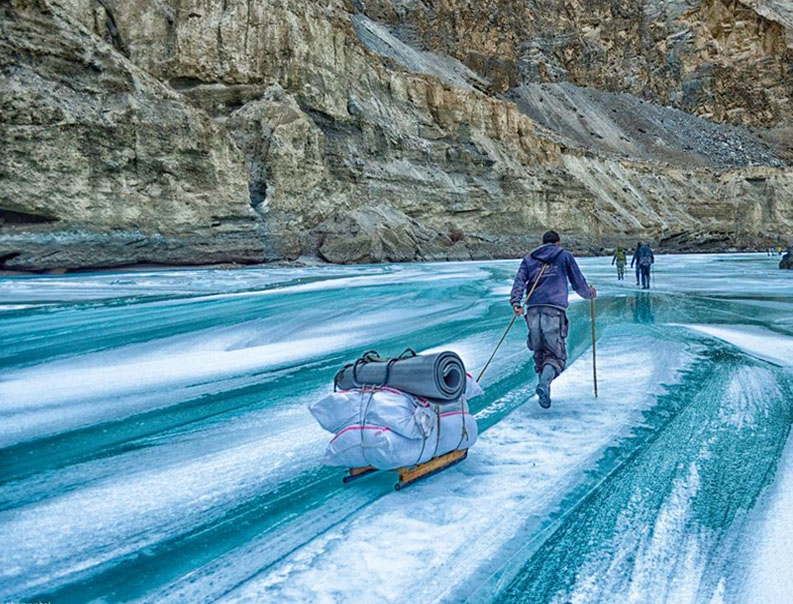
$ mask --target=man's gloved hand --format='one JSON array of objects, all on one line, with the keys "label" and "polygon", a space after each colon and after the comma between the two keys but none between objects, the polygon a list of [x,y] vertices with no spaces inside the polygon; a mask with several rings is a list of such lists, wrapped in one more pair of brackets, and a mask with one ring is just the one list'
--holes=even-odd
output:
[{"label": "man's gloved hand", "polygon": [[597,297],[597,291],[595,287],[590,286],[590,290],[591,298],[593,299]]},{"label": "man's gloved hand", "polygon": [[521,306],[514,306],[513,308],[516,316],[521,316],[523,313],[523,307]]}]

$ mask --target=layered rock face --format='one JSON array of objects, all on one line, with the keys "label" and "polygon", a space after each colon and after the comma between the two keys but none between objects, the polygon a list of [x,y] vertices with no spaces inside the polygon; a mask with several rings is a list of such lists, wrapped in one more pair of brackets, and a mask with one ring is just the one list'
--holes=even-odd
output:
[{"label": "layered rock face", "polygon": [[793,117],[793,14],[790,3],[779,0],[548,0],[472,2],[465,0],[440,0],[429,3],[403,0],[370,0],[363,4],[370,17],[388,22],[405,36],[432,50],[458,58],[492,82],[494,88],[502,93],[522,83],[563,81],[613,92],[626,92],[663,105],[670,105],[700,116],[738,124],[768,126]]},{"label": "layered rock face", "polygon": [[69,16],[37,0],[4,2],[0,6],[0,108],[0,254],[6,266],[23,268],[97,266],[143,262],[185,262],[184,247],[194,248],[197,257],[209,262],[230,259],[249,261],[261,258],[262,244],[256,230],[256,217],[248,202],[246,175],[240,153],[226,132],[208,117],[79,26]]},{"label": "layered rock face", "polygon": [[[336,262],[519,256],[550,226],[563,231],[570,246],[592,251],[637,238],[650,238],[670,249],[717,249],[787,237],[793,230],[793,173],[785,166],[790,107],[790,35],[780,3],[733,4],[680,7],[653,12],[654,2],[531,2],[366,2],[274,0],[167,0],[133,3],[116,0],[4,0],[2,18],[0,97],[5,158],[0,160],[0,209],[8,218],[0,230],[0,254],[8,267],[82,266],[157,260],[166,262],[259,261],[314,255]],[[722,31],[734,12],[748,11],[757,27],[734,22],[730,32]],[[670,52],[682,23],[688,23],[685,44]],[[763,126],[771,144],[740,124]],[[718,36],[706,15],[721,14]],[[730,58],[741,47],[745,63]]]}]

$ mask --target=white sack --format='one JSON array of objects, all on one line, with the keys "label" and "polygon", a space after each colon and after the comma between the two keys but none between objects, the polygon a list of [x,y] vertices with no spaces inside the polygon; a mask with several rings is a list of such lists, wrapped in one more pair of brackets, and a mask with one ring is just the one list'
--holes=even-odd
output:
[{"label": "white sack", "polygon": [[464,394],[464,398],[467,400],[474,398],[483,394],[483,390],[477,381],[476,382],[471,374],[466,373],[466,386]]},{"label": "white sack", "polygon": [[390,389],[374,390],[353,390],[334,392],[313,404],[308,408],[323,428],[334,434],[349,426],[358,425],[371,425],[387,427],[398,434],[411,439],[420,439],[433,430],[436,422],[436,416],[429,403],[423,402],[417,398],[405,393]]},{"label": "white sack", "polygon": [[[384,426],[408,438],[421,438],[427,434],[426,422],[436,420],[434,412],[429,416],[424,409],[429,408],[431,404],[425,399],[389,388],[375,390],[372,398],[372,390],[357,389],[334,392],[313,404],[308,409],[324,429],[335,434],[345,427],[364,423]],[[440,408],[442,413],[450,410],[459,409],[461,405],[467,411],[466,401],[482,394],[482,389],[468,374],[463,402],[459,400],[442,404]],[[365,414],[366,421],[362,422]]]},{"label": "white sack", "polygon": [[308,407],[323,428],[336,435],[328,446],[323,461],[326,465],[350,467],[374,466],[379,469],[392,469],[427,461],[434,456],[469,447],[476,441],[478,434],[477,423],[469,411],[467,399],[482,395],[482,389],[468,374],[464,396],[456,401],[439,404],[391,388],[359,389],[334,392]]},{"label": "white sack", "polygon": [[[340,431],[329,444],[322,462],[330,466],[357,467],[372,466],[382,470],[393,469],[425,462],[433,457],[458,449],[468,448],[474,444],[478,436],[478,429],[475,419],[467,412],[457,411],[441,412],[440,439],[435,430],[427,439],[415,439],[407,438],[386,427],[369,424],[348,426]],[[463,421],[465,425],[465,433],[463,433]]]}]

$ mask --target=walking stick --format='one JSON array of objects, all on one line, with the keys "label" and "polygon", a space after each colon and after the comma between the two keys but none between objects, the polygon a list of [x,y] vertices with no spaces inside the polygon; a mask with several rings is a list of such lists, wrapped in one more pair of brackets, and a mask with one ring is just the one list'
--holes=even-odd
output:
[{"label": "walking stick", "polygon": [[590,298],[591,324],[592,339],[593,371],[594,395],[597,399],[598,393],[597,377],[596,358],[596,337],[595,314],[595,303],[594,298]]},{"label": "walking stick", "polygon": [[[478,382],[480,381],[490,364],[498,350],[516,321],[518,315],[513,313],[512,319],[482,370],[476,380]],[[537,278],[531,288],[526,298],[522,304],[526,304],[534,292],[543,274],[547,268],[549,264],[544,264]]]}]

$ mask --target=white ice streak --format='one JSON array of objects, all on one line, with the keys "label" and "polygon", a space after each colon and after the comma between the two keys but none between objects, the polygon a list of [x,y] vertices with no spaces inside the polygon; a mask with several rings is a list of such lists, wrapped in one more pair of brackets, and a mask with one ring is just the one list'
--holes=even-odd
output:
[{"label": "white ice streak", "polygon": [[722,424],[733,426],[738,429],[748,428],[766,419],[774,410],[768,406],[768,401],[778,401],[783,395],[776,378],[772,372],[765,368],[742,366],[732,375],[726,390],[724,403],[719,410],[719,419]]},{"label": "white ice streak", "polygon": [[[154,408],[163,404],[162,391],[171,391],[178,386],[189,386],[218,380],[225,377],[253,372],[311,358],[321,353],[343,349],[350,340],[349,333],[319,338],[305,338],[232,350],[199,348],[169,355],[153,352],[127,356],[123,353],[99,353],[37,367],[10,372],[0,384],[0,447],[29,438],[66,430],[114,417],[124,417],[132,410],[140,413],[145,407]],[[151,398],[133,397],[131,410],[125,395],[152,393]]]},{"label": "white ice streak", "polygon": [[204,302],[212,300],[247,297],[257,297],[289,294],[290,295],[314,292],[323,292],[342,289],[347,290],[361,288],[369,288],[391,284],[402,286],[413,283],[426,283],[450,280],[461,280],[466,281],[486,279],[490,277],[489,273],[474,266],[463,267],[452,265],[447,266],[447,270],[439,270],[435,272],[428,271],[426,265],[410,270],[405,270],[393,272],[384,272],[376,274],[313,281],[294,285],[287,285],[279,288],[223,293],[191,298],[190,302]]},{"label": "white ice streak", "polygon": [[750,325],[715,325],[687,324],[683,326],[693,330],[727,342],[754,356],[781,366],[793,365],[793,337],[783,335],[764,328]]},{"label": "white ice streak", "polygon": [[[651,602],[682,604],[699,604],[706,595],[710,604],[724,603],[727,577],[723,577],[711,595],[705,574],[718,533],[699,520],[694,506],[702,487],[699,463],[712,460],[712,437],[704,440],[694,462],[689,463],[686,471],[674,479],[672,489],[665,497],[658,511],[647,500],[646,486],[636,487],[627,506],[620,513],[616,522],[614,536],[591,553],[577,574],[575,583],[569,592],[557,594],[551,604],[584,604],[590,602],[617,601],[632,604]],[[718,427],[738,432],[755,426],[776,411],[769,406],[780,399],[782,393],[774,373],[764,368],[742,366],[732,374],[719,408]],[[767,602],[759,598],[747,598],[741,602]],[[793,528],[793,523],[787,523],[786,531]],[[788,493],[793,496],[793,480]],[[793,498],[789,498],[785,505],[793,504]],[[793,547],[787,547],[788,552],[793,554]]]},{"label": "white ice streak", "polygon": [[733,601],[747,603],[780,604],[789,604],[793,596],[793,573],[790,568],[793,558],[793,496],[793,436],[791,434],[777,468],[776,480],[766,497],[756,506],[755,518],[748,534],[749,553],[748,570],[745,584]]},{"label": "white ice streak", "polygon": [[[201,525],[275,486],[297,472],[317,466],[327,435],[307,417],[303,403],[267,414],[266,425],[258,429],[259,437],[234,446],[214,447],[207,453],[201,441],[194,442],[192,456],[175,464],[154,463],[121,472],[76,491],[0,513],[0,531],[4,543],[13,543],[14,547],[0,547],[0,584],[6,594],[21,594],[39,590],[52,583],[60,583],[84,571],[127,555]],[[229,435],[226,442],[238,442]]]},{"label": "white ice streak", "polygon": [[410,489],[383,497],[349,521],[326,532],[224,598],[223,602],[312,602],[318,604],[337,602],[430,602],[447,596],[456,585],[498,556],[499,551],[531,517],[547,516],[607,447],[641,421],[641,412],[651,405],[663,382],[671,381],[689,356],[676,345],[641,336],[632,340],[606,340],[602,343],[601,396],[597,401],[591,395],[591,366],[585,357],[571,366],[554,385],[554,405],[549,412],[539,409],[533,400],[488,430],[463,464]]},{"label": "white ice streak", "polygon": [[551,604],[585,604],[589,602],[618,601],[630,604],[643,604],[647,602],[665,602],[679,604],[692,604],[699,601],[697,597],[702,575],[707,559],[701,547],[705,540],[700,533],[706,529],[691,525],[692,503],[700,490],[700,476],[696,463],[691,463],[686,474],[674,480],[673,487],[654,519],[653,514],[643,502],[643,495],[639,489],[633,493],[629,504],[619,515],[616,526],[618,531],[605,549],[613,555],[593,556],[578,572],[575,584],[569,593],[557,594]]},{"label": "white ice streak", "polygon": [[328,279],[346,276],[382,272],[383,267],[341,266],[328,266],[321,268],[246,268],[234,270],[212,269],[191,270],[187,269],[136,270],[27,277],[0,279],[0,299],[7,301],[41,302],[45,301],[66,303],[129,297],[142,298],[153,296],[185,296],[267,288],[305,278],[315,278],[318,274]]}]

